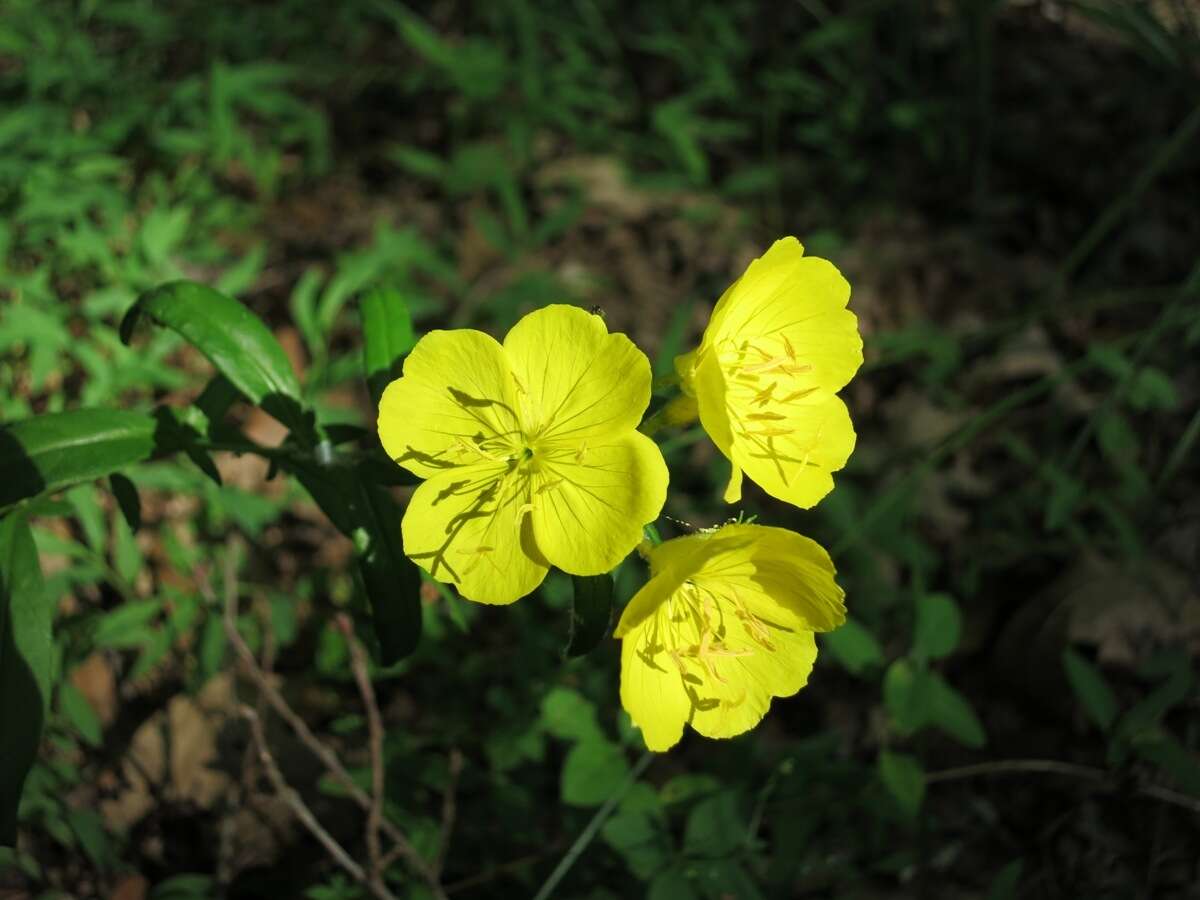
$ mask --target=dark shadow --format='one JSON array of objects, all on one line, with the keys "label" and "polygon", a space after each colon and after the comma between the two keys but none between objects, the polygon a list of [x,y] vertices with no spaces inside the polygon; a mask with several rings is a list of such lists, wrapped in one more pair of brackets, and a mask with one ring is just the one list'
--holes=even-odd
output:
[{"label": "dark shadow", "polygon": [[41,473],[26,452],[24,447],[10,431],[7,426],[0,426],[0,510],[7,506],[36,495],[45,490],[46,483]]}]

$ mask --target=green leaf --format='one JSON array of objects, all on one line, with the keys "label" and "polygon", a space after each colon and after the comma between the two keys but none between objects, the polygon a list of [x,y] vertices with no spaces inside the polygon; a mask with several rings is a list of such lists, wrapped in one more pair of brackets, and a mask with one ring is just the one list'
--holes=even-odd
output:
[{"label": "green leaf", "polygon": [[820,640],[822,647],[830,652],[846,670],[856,675],[860,675],[869,669],[883,664],[884,656],[880,644],[871,632],[855,619],[847,618],[843,625],[833,631],[820,634]]},{"label": "green leaf", "polygon": [[925,672],[924,676],[926,680],[926,685],[923,691],[928,700],[927,716],[930,723],[935,725],[968,747],[977,748],[984,746],[987,739],[982,725],[968,701],[939,675],[933,672]]},{"label": "green leaf", "polygon": [[115,867],[118,861],[108,834],[98,813],[91,809],[76,809],[67,809],[66,815],[67,823],[78,841],[79,845],[95,866],[103,870],[110,870]]},{"label": "green leaf", "polygon": [[159,325],[173,330],[194,346],[247,398],[286,425],[302,439],[311,439],[312,425],[302,410],[300,385],[284,350],[261,320],[238,301],[207,286],[187,281],[175,281],[160,286],[142,295],[126,314],[120,326],[121,340],[128,344],[139,319],[144,316]]},{"label": "green leaf", "polygon": [[87,698],[70,681],[64,681],[59,688],[59,710],[85,742],[94,747],[99,747],[103,741],[103,728],[99,719]]},{"label": "green leaf", "polygon": [[961,633],[961,615],[953,599],[943,593],[919,596],[916,605],[916,618],[914,632],[913,657],[923,661],[948,656],[957,647]]},{"label": "green leaf", "polygon": [[878,760],[878,771],[881,780],[905,814],[914,819],[919,813],[925,791],[925,777],[923,769],[916,758],[908,754],[894,753],[885,750],[880,753]]},{"label": "green leaf", "polygon": [[707,860],[697,867],[695,883],[706,900],[728,900],[733,897],[739,900],[764,900],[763,895],[754,881],[741,864],[732,858]]},{"label": "green leaf", "polygon": [[541,703],[541,724],[551,734],[560,739],[573,741],[602,739],[602,733],[597,721],[594,704],[577,691],[563,687],[555,687],[546,694]]},{"label": "green leaf", "polygon": [[0,509],[24,499],[104,476],[169,449],[161,420],[149,414],[119,410],[89,409],[49,414],[0,426]]},{"label": "green leaf", "polygon": [[574,806],[588,807],[601,805],[619,790],[629,773],[629,767],[621,748],[604,738],[578,742],[569,753],[565,761],[561,779],[562,802]]},{"label": "green leaf", "polygon": [[364,296],[360,302],[364,344],[363,358],[365,375],[373,401],[376,405],[388,383],[399,376],[399,361],[416,344],[411,315],[404,297],[396,290],[376,289]]},{"label": "green leaf", "polygon": [[672,867],[657,874],[651,882],[646,896],[647,900],[698,900],[699,896],[682,867]]},{"label": "green leaf", "polygon": [[356,479],[362,500],[362,518],[366,541],[359,554],[358,565],[366,596],[369,601],[374,629],[379,643],[383,665],[391,665],[408,656],[416,649],[421,635],[422,615],[420,595],[421,577],[419,568],[403,554],[400,530],[402,511],[384,490]]},{"label": "green leaf", "polygon": [[684,847],[686,852],[693,855],[711,858],[718,858],[734,852],[745,840],[747,832],[747,823],[739,804],[736,792],[723,790],[698,802],[688,816],[684,834]]},{"label": "green leaf", "polygon": [[614,606],[614,582],[611,573],[595,576],[572,576],[573,590],[573,604],[570,621],[570,635],[565,654],[568,658],[585,655],[594,649],[608,633],[611,626]]},{"label": "green leaf", "polygon": [[54,607],[47,602],[36,548],[28,523],[23,516],[11,515],[0,520],[0,724],[0,844],[12,845],[15,840],[16,818],[24,779],[37,754],[49,699],[54,653],[51,630]]},{"label": "green leaf", "polygon": [[1103,731],[1108,731],[1112,726],[1119,712],[1119,707],[1115,695],[1099,670],[1073,649],[1065,648],[1062,655],[1063,666],[1073,691],[1091,720]]},{"label": "green leaf", "polygon": [[663,867],[669,858],[670,847],[660,824],[650,815],[641,811],[623,811],[610,818],[603,826],[601,834],[606,843],[622,856],[631,872],[640,879],[646,880]]},{"label": "green leaf", "polygon": [[174,875],[155,885],[150,894],[150,900],[209,900],[218,895],[214,879],[210,875],[188,873],[184,874]]},{"label": "green leaf", "polygon": [[93,643],[100,647],[136,647],[148,638],[153,629],[149,627],[162,611],[162,601],[155,599],[124,603],[105,613],[99,618],[92,636]]},{"label": "green leaf", "polygon": [[909,735],[917,731],[926,721],[926,708],[927,704],[920,691],[923,681],[920,677],[925,673],[917,671],[907,659],[897,659],[886,671],[883,681],[883,696],[885,705],[898,731],[903,735]]},{"label": "green leaf", "polygon": [[1184,746],[1167,732],[1157,730],[1133,739],[1133,748],[1138,755],[1156,765],[1170,776],[1181,788],[1195,796],[1200,796],[1200,764],[1194,752]]},{"label": "green leaf", "polygon": [[899,734],[910,735],[932,724],[969,747],[982,747],[986,742],[986,735],[981,724],[967,700],[935,672],[917,668],[906,659],[895,661],[884,676],[883,691],[885,703]]},{"label": "green leaf", "polygon": [[1015,900],[1019,896],[1017,892],[1023,867],[1023,860],[1017,859],[1009,863],[1000,870],[992,881],[988,895],[988,900]]},{"label": "green leaf", "polygon": [[129,478],[119,473],[114,473],[109,477],[110,489],[131,531],[137,531],[141,524],[141,509],[140,498],[136,488]]}]

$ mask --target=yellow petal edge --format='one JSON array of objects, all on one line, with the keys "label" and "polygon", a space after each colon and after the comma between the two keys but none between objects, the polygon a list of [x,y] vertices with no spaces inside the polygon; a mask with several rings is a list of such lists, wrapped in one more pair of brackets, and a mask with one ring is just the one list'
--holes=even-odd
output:
[{"label": "yellow petal edge", "polygon": [[768,711],[772,697],[788,697],[805,686],[817,654],[814,632],[831,630],[845,621],[844,594],[834,580],[835,569],[826,551],[810,539],[785,529],[749,524],[737,524],[666,542],[650,551],[652,577],[625,609],[614,635],[622,640],[620,698],[651,751],[664,752],[681,739],[685,725],[710,738],[732,737],[755,727]]},{"label": "yellow petal edge", "polygon": [[674,361],[685,393],[696,398],[701,424],[732,465],[732,477],[723,497],[732,504],[740,499],[743,473],[773,496],[802,508],[812,507],[833,488],[832,473],[843,467],[855,445],[855,433],[845,404],[836,396],[862,364],[862,342],[855,315],[845,308],[851,291],[848,283],[828,260],[804,256],[803,246],[794,237],[780,239],[727,290],[716,305],[699,347]]},{"label": "yellow petal edge", "polygon": [[402,376],[387,387],[380,403],[378,430],[386,451],[400,465],[427,480],[414,492],[401,526],[405,553],[435,579],[454,584],[463,596],[480,603],[509,604],[537,588],[551,564],[573,574],[596,574],[613,569],[641,540],[642,526],[656,518],[665,500],[668,472],[656,445],[635,430],[650,399],[651,370],[648,359],[622,334],[609,334],[601,318],[569,305],[552,305],[523,317],[501,343],[474,330],[433,331],[424,336],[406,359]]}]

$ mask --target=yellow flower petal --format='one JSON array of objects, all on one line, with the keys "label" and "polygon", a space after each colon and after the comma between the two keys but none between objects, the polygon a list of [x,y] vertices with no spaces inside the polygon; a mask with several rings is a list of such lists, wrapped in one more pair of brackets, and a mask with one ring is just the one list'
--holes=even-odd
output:
[{"label": "yellow flower petal", "polygon": [[850,285],[829,260],[803,256],[803,248],[794,237],[777,240],[764,256],[752,262],[745,273],[718,302],[705,333],[704,344],[720,348],[723,343],[751,342],[745,366],[767,372],[787,374],[787,370],[806,368],[804,382],[835,392],[845,385],[862,364],[862,343],[854,314],[845,309],[850,295]]},{"label": "yellow flower petal", "polygon": [[775,496],[806,508],[814,504],[833,487],[830,473],[844,466],[855,439],[844,405],[833,397],[862,364],[862,343],[855,316],[845,308],[851,289],[835,267],[825,260],[805,256],[796,238],[785,238],[777,242],[728,289],[718,303],[698,349],[675,359],[685,393],[697,399],[702,426],[734,466],[725,497],[727,503],[739,500],[741,470]]},{"label": "yellow flower petal", "polygon": [[626,637],[622,646],[622,674],[620,692],[622,704],[642,730],[643,738],[648,749],[655,752],[664,752],[679,741],[691,712],[691,704],[679,672],[670,660],[664,659],[655,642],[651,627],[647,622]]},{"label": "yellow flower petal", "polygon": [[522,471],[506,463],[487,463],[440,473],[421,484],[413,494],[401,525],[405,554],[437,580],[455,584],[464,598],[490,604],[509,604],[531,592],[543,579],[549,567],[533,542],[528,513],[531,479]]},{"label": "yellow flower petal", "polygon": [[770,403],[757,402],[763,393],[757,382],[727,378],[712,355],[699,364],[697,384],[723,386],[697,393],[702,425],[735,468],[725,499],[735,501],[740,495],[739,468],[771,495],[802,508],[812,507],[833,488],[832,473],[843,467],[855,446],[855,433],[844,403],[836,396],[819,389],[774,397]]},{"label": "yellow flower petal", "polygon": [[466,330],[434,331],[422,337],[404,363],[403,375],[386,388],[380,403],[378,429],[384,448],[395,461],[418,476],[429,477],[458,466],[503,459],[509,454],[519,432],[515,414],[513,380],[499,343],[481,331]]},{"label": "yellow flower petal", "polygon": [[729,737],[752,728],[766,714],[772,697],[793,695],[806,684],[817,653],[813,631],[828,630],[844,621],[843,594],[834,581],[834,568],[825,551],[809,539],[783,529],[754,525],[728,525],[714,531],[669,541],[651,550],[652,580],[630,601],[615,632],[622,640],[622,702],[654,751],[676,743],[686,723],[708,737]]},{"label": "yellow flower petal", "polygon": [[613,569],[641,539],[643,526],[656,518],[665,501],[668,473],[661,453],[651,439],[631,430],[617,437],[595,438],[577,443],[554,437],[535,449],[532,464],[537,473],[531,498],[533,531],[537,545],[551,563],[569,573],[581,575],[599,574]]},{"label": "yellow flower petal", "polygon": [[593,441],[601,437],[635,429],[650,400],[651,374],[648,358],[623,334],[609,334],[602,318],[573,306],[551,305],[525,316],[506,336],[503,349],[516,380],[524,429],[531,441],[546,440]]},{"label": "yellow flower petal", "polygon": [[[709,738],[729,738],[754,728],[768,712],[772,697],[790,697],[806,685],[817,655],[815,639],[811,631],[786,631],[779,629],[772,632],[773,653],[754,652],[754,642],[737,622],[724,642],[730,654],[747,652],[747,657],[731,656],[721,670],[726,683],[710,679],[695,687],[691,700],[695,710],[689,724],[699,733]],[[756,690],[754,685],[771,684],[770,691]]]},{"label": "yellow flower petal", "polygon": [[464,597],[486,603],[511,603],[540,584],[550,562],[573,574],[599,574],[616,566],[642,539],[642,526],[656,517],[665,499],[667,472],[658,446],[634,430],[650,398],[649,360],[622,335],[608,333],[602,319],[574,307],[550,306],[527,316],[511,330],[503,346],[484,334],[469,330],[432,332],[420,340],[405,363],[403,376],[388,386],[380,405],[379,430],[383,445],[398,463],[429,479],[415,492],[403,521],[405,552],[435,578],[457,584]]}]

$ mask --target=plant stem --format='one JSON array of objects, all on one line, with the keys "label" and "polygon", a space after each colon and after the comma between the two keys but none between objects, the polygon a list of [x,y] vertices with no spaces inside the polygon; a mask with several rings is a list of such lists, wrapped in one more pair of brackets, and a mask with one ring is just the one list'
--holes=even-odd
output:
[{"label": "plant stem", "polygon": [[614,811],[621,800],[653,760],[654,754],[647,750],[636,763],[624,782],[599,809],[534,897],[534,900],[547,900]]}]

